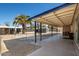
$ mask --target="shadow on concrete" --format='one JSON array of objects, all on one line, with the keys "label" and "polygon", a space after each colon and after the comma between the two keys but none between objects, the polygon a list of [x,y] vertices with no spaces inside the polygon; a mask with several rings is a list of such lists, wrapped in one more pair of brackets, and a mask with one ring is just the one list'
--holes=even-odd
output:
[{"label": "shadow on concrete", "polygon": [[13,40],[8,40],[4,41],[4,42],[6,46],[9,51],[6,52],[0,55],[4,56],[23,56],[27,55],[40,48],[42,46],[34,45],[36,44],[31,44],[27,42],[26,41],[26,40],[15,39]]},{"label": "shadow on concrete", "polygon": [[[30,36],[32,37],[26,37],[20,38],[9,40],[5,40],[4,42],[6,46],[9,51],[6,52],[1,54],[3,56],[24,56],[29,54],[42,47],[35,44],[31,44],[31,42],[34,42],[34,36]],[[49,34],[45,35],[44,34],[42,38],[45,39],[49,38],[51,35]],[[38,42],[40,40],[40,36],[38,34],[37,38]],[[55,35],[57,34],[52,34]]]}]

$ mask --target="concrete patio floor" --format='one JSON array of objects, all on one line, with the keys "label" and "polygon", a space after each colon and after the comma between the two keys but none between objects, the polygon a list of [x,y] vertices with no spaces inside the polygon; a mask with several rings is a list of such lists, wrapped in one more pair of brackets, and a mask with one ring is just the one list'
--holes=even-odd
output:
[{"label": "concrete patio floor", "polygon": [[[37,43],[34,43],[34,37],[28,37],[29,40],[26,39],[26,37],[20,38],[19,40],[19,38],[15,40],[16,39],[12,40],[4,40],[4,42],[9,51],[1,55],[6,56],[7,54],[7,56],[11,55],[12,56],[13,55],[18,56],[16,55],[29,56],[79,56],[79,51],[76,46],[73,40],[67,39],[62,39],[62,35],[60,34],[55,34],[53,35],[44,35],[42,41],[39,41],[39,36],[36,38],[38,38]],[[29,48],[27,51],[28,46],[32,48],[33,50],[35,50],[30,53],[28,52]],[[40,46],[40,48],[36,48],[36,49],[32,47],[36,47],[34,46]],[[12,54],[15,52],[16,52],[16,54]],[[19,52],[22,51],[21,53]],[[30,50],[31,52],[31,49]]]},{"label": "concrete patio floor", "polygon": [[[22,34],[23,37],[18,37],[20,36],[16,35],[18,38],[15,37],[11,39],[10,38],[8,39],[2,39],[1,46],[1,51],[0,51],[2,56],[24,56],[29,54],[37,49],[38,49],[42,46],[38,45],[36,45],[35,42],[34,38],[35,40],[33,33],[31,37],[30,35],[30,33],[28,37],[25,36],[25,38]],[[50,37],[51,34],[48,33],[48,34],[42,36],[44,37],[43,40],[48,37]],[[40,36],[38,34],[37,39],[37,41],[40,42]],[[7,36],[8,36],[8,35],[7,34]]]},{"label": "concrete patio floor", "polygon": [[74,43],[74,41],[72,40],[66,39],[62,39],[62,35],[56,35],[54,36],[49,37],[51,38],[46,39],[41,42],[37,43],[37,45],[40,45],[43,46],[39,49],[28,55],[29,56],[75,56],[79,55],[79,51]]}]

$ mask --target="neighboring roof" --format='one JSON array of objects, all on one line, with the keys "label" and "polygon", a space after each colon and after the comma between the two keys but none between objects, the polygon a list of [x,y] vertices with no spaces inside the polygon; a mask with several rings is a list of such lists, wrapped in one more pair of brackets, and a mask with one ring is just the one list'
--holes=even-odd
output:
[{"label": "neighboring roof", "polygon": [[37,17],[44,15],[48,13],[53,12],[65,7],[70,5],[74,3],[66,3],[64,4],[63,4],[52,9],[46,11],[42,13],[32,17],[27,20],[31,20]]},{"label": "neighboring roof", "polygon": [[0,25],[0,28],[8,28],[8,26]]},{"label": "neighboring roof", "polygon": [[12,26],[0,25],[0,28],[23,28],[20,26],[18,27]]},{"label": "neighboring roof", "polygon": [[14,26],[10,26],[7,28],[23,28],[20,26],[16,27]]}]

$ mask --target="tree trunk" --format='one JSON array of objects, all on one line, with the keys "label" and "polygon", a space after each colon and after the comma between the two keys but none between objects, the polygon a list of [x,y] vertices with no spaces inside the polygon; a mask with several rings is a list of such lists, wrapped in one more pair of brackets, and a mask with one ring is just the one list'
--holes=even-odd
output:
[{"label": "tree trunk", "polygon": [[30,29],[32,32],[32,23],[30,21]]},{"label": "tree trunk", "polygon": [[26,28],[25,24],[22,24],[22,34],[25,34],[25,28]]}]

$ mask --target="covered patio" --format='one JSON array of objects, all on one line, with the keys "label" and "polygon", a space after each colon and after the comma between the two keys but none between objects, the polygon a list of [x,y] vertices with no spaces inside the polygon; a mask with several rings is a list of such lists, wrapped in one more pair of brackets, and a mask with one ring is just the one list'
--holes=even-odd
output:
[{"label": "covered patio", "polygon": [[[64,4],[60,6],[54,8],[50,10],[44,12],[40,14],[30,18],[27,20],[33,20],[35,25],[34,32],[33,31],[34,35],[27,37],[28,38],[25,37],[14,40],[5,40],[4,43],[6,44],[9,51],[6,52],[1,55],[21,55],[36,56],[78,56],[79,54],[79,48],[78,50],[79,45],[78,47],[79,42],[77,41],[79,41],[78,36],[79,36],[77,31],[75,36],[75,34],[76,28],[75,30],[75,25],[77,25],[76,23],[76,20],[79,16],[78,17],[79,11],[78,12],[79,8],[79,4],[65,3],[67,4]],[[49,26],[50,26],[50,32],[48,33],[43,33],[43,24],[45,24]],[[57,32],[60,30],[56,30],[56,34],[53,30],[54,30],[54,27],[56,27],[56,29],[61,28],[63,28],[62,32]],[[23,47],[25,49],[19,49]],[[28,47],[31,47],[29,50]],[[78,30],[78,26],[77,26],[77,30]],[[39,26],[36,25],[38,24]],[[36,29],[38,28],[39,30]],[[74,44],[77,43],[78,43],[78,44]],[[31,53],[26,53],[29,52]],[[16,48],[15,46],[16,44]],[[29,40],[30,39],[32,40]]]},{"label": "covered patio", "polygon": [[76,22],[76,19],[74,19],[76,14],[78,14],[76,12],[78,8],[78,4],[69,3],[65,3],[67,4],[64,4],[55,8],[52,9],[44,12],[33,17],[29,18],[29,20],[34,20],[35,22],[35,39],[36,41],[36,27],[37,25],[36,24],[39,23],[41,24],[39,24],[40,28],[40,36],[41,40],[42,40],[41,36],[42,38],[42,24],[46,24],[50,26],[51,26],[51,32],[54,26],[55,27],[59,27],[63,28],[62,33],[63,31],[63,37],[66,38],[74,39],[74,26],[73,25],[75,20]]},{"label": "covered patio", "polygon": [[[30,18],[29,20],[32,20],[32,18],[35,22],[35,27],[36,27],[36,23],[38,23],[39,21],[40,25],[40,40],[42,40],[42,24],[47,24],[51,26],[51,27],[55,26],[56,27],[62,27],[63,29],[62,38],[58,37],[61,39],[59,40],[55,40],[58,42],[53,42],[53,37],[51,36],[52,37],[51,40],[52,43],[48,43],[46,47],[44,47],[46,48],[42,48],[31,54],[31,56],[32,56],[36,55],[34,56],[38,55],[36,56],[40,55],[42,56],[43,54],[43,56],[46,55],[46,56],[49,55],[69,55],[67,54],[65,53],[69,53],[67,52],[70,50],[68,49],[72,50],[74,49],[75,50],[70,52],[73,54],[69,54],[71,55],[79,55],[79,54],[78,46],[79,48],[78,43],[78,42],[79,40],[77,36],[75,34],[75,26],[74,22],[77,20],[75,19],[79,20],[79,19],[76,18],[79,17],[78,15],[79,13],[78,8],[79,10],[79,4],[75,4],[71,3],[70,4],[66,3],[67,4],[64,4],[55,8],[52,9],[44,12],[40,14]],[[53,50],[54,48],[55,46],[56,48],[55,44],[59,46],[61,49],[60,50],[59,50],[59,47],[58,50]],[[68,47],[68,48],[65,49],[67,50],[69,50],[67,51],[66,52],[62,51],[65,50],[63,47],[65,47],[67,46],[64,46],[64,43],[66,43],[66,44]],[[36,38],[36,28],[35,30],[35,43],[37,39]],[[72,45],[72,48],[69,48],[68,44],[69,45]],[[77,35],[79,36],[78,34],[79,32],[77,32]],[[51,46],[49,47],[47,47],[47,46]],[[75,52],[75,54],[74,53],[71,52]],[[61,50],[61,52],[58,52],[60,51]],[[55,37],[54,39],[56,39]],[[68,41],[66,42],[64,41]],[[62,45],[60,45],[61,43]],[[77,44],[74,43],[77,43]]]}]

